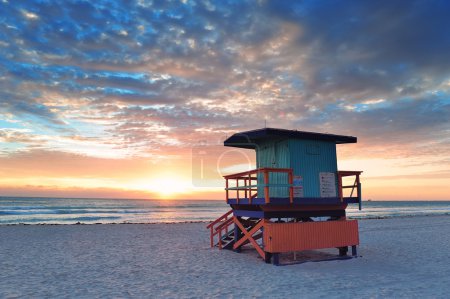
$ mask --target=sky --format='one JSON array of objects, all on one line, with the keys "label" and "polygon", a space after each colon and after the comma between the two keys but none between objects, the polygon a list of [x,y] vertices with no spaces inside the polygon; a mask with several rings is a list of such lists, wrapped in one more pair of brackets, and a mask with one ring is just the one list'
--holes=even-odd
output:
[{"label": "sky", "polygon": [[60,0],[13,1],[1,0],[0,5],[0,196],[39,196],[149,198],[224,199],[222,179],[199,182],[198,163],[215,166],[220,174],[237,169],[254,167],[254,151],[225,152],[221,145],[226,137],[241,131],[270,127],[358,136],[358,144],[338,145],[338,165],[341,170],[362,170],[363,198],[375,200],[450,200],[450,2],[446,1],[170,1],[104,1]]}]

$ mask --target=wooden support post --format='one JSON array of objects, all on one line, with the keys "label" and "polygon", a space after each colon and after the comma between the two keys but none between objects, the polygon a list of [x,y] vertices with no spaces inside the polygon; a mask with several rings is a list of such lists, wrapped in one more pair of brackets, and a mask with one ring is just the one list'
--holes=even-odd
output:
[{"label": "wooden support post", "polygon": [[273,261],[273,265],[274,265],[278,266],[279,264],[279,253],[273,253],[272,255]]},{"label": "wooden support post", "polygon": [[[235,224],[234,227],[234,243],[236,243],[238,239],[239,239],[241,234],[240,231],[239,227]],[[236,247],[238,248],[234,248],[234,251],[237,253],[241,252],[241,247]],[[235,218],[239,219],[241,218],[237,217]]]},{"label": "wooden support post", "polygon": [[342,182],[342,176],[338,171],[338,189],[339,197],[341,202],[343,201],[343,197]]},{"label": "wooden support post", "polygon": [[269,188],[269,174],[267,170],[264,170],[264,184],[265,184],[264,188],[265,202],[266,204],[270,203]]}]

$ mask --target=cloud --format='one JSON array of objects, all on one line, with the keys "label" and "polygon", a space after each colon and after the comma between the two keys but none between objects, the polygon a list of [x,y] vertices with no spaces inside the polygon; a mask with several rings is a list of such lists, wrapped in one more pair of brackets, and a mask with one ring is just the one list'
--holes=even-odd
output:
[{"label": "cloud", "polygon": [[391,149],[385,155],[429,157],[435,155],[448,158],[450,81],[448,51],[450,44],[448,10],[450,5],[444,1],[349,1],[344,5],[335,1],[182,1],[178,2],[106,1],[50,1],[4,2],[0,3],[0,116],[10,121],[0,135],[5,146],[1,153],[8,155],[40,149],[97,157],[103,155],[111,158],[152,157],[162,159],[165,153],[188,152],[189,147],[201,140],[219,141],[233,132],[267,126],[357,135],[361,143],[357,155],[381,156],[384,147]]}]

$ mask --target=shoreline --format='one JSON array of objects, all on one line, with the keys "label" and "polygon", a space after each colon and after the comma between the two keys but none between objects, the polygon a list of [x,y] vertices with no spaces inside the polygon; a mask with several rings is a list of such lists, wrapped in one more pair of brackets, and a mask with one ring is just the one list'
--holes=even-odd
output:
[{"label": "shoreline", "polygon": [[[81,222],[73,223],[18,223],[0,224],[0,227],[9,226],[66,226],[89,225],[154,225],[159,224],[159,225],[182,224],[208,224],[213,221],[200,221],[183,221],[161,222],[123,222],[85,223]],[[347,219],[352,220],[372,220],[399,219],[419,218],[440,217],[450,217],[450,213],[446,213],[442,214],[435,214],[413,215],[385,216],[361,217],[347,217]]]}]

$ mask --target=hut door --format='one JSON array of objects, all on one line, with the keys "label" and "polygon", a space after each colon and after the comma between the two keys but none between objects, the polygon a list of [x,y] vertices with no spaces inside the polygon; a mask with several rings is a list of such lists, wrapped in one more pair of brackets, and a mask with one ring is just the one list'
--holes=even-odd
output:
[{"label": "hut door", "polygon": [[262,145],[257,152],[257,158],[258,168],[272,168],[276,167],[275,150],[275,149],[272,143],[268,145]]},{"label": "hut door", "polygon": [[[257,162],[258,168],[276,168],[275,147],[273,143],[265,143],[267,144],[262,144],[257,151]],[[263,197],[264,195],[264,190],[263,186],[264,182],[263,175],[262,173],[258,173],[257,177],[258,179],[258,197]]]},{"label": "hut door", "polygon": [[[288,145],[287,141],[283,141],[279,142],[266,144],[260,147],[257,153],[258,168],[290,168],[290,158]],[[269,184],[275,185],[278,184],[284,184],[288,183],[288,175],[284,173],[270,173],[269,180]],[[270,197],[288,197],[288,188],[284,187],[271,187],[269,192]],[[261,186],[263,185],[263,175],[258,173],[258,185]],[[258,197],[262,197],[264,193],[263,191],[263,187],[258,187]]]}]

